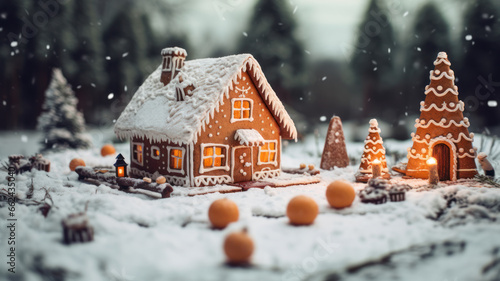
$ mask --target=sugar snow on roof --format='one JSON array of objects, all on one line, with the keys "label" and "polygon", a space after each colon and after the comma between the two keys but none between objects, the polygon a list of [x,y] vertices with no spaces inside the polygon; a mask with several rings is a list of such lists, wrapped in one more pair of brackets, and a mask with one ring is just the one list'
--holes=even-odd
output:
[{"label": "sugar snow on roof", "polygon": [[[146,80],[136,93],[117,121],[115,127],[115,132],[119,138],[147,137],[156,141],[162,141],[169,140],[176,143],[185,143],[196,142],[198,134],[211,119],[225,97],[229,98],[229,92],[233,87],[232,82],[241,76],[241,72],[248,69],[257,68],[256,86],[263,91],[263,99],[267,100],[276,119],[288,133],[291,138],[296,138],[297,133],[293,122],[265,78],[261,75],[260,66],[250,54],[242,54],[218,58],[210,58],[186,61],[185,65],[181,71],[166,87],[160,82],[161,66],[156,69]],[[191,95],[186,95],[184,101],[176,101],[176,87],[182,87],[189,83],[193,84],[195,88]],[[179,79],[181,75],[184,81],[180,84]]]}]

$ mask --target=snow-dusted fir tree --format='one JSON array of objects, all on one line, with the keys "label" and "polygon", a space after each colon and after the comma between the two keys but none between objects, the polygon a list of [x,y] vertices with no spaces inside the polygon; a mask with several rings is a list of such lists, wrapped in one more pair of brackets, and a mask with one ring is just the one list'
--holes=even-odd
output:
[{"label": "snow-dusted fir tree", "polygon": [[91,146],[90,138],[84,133],[85,129],[85,123],[82,112],[77,111],[76,105],[78,101],[71,87],[67,82],[60,69],[54,69],[52,75],[52,80],[45,94],[45,100],[42,107],[43,111],[38,120],[38,129],[43,130],[44,134],[44,138],[42,139],[43,149],[85,148]]}]

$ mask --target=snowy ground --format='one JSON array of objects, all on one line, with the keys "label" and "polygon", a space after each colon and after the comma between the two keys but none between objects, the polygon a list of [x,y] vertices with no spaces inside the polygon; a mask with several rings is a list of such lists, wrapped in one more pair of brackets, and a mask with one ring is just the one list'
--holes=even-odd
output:
[{"label": "snowy ground", "polygon": [[[362,204],[357,197],[352,207],[342,210],[330,209],[324,195],[326,184],[338,178],[353,181],[357,165],[332,171],[322,171],[320,184],[270,189],[251,189],[246,192],[227,194],[211,194],[192,197],[179,196],[160,200],[155,200],[143,195],[129,194],[114,190],[102,185],[98,187],[77,181],[77,175],[69,171],[68,164],[73,157],[83,158],[89,166],[100,165],[111,165],[114,161],[113,157],[100,158],[99,149],[102,143],[109,142],[112,136],[109,130],[92,132],[96,148],[84,151],[70,151],[45,155],[52,163],[51,173],[36,171],[16,176],[17,195],[26,198],[32,178],[34,185],[34,200],[43,201],[46,188],[54,200],[54,206],[45,219],[36,206],[16,205],[16,274],[9,273],[7,261],[8,211],[4,202],[0,202],[0,280],[237,280],[437,280],[441,281],[482,280],[500,280],[500,188],[467,187],[462,184],[447,185],[435,190],[413,190],[407,193],[407,201],[378,205]],[[247,226],[256,246],[251,268],[232,268],[224,266],[223,239],[230,232]],[[95,242],[67,246],[62,243],[61,220],[70,214],[83,211],[87,203],[89,220],[95,229]],[[305,194],[315,199],[320,207],[320,214],[312,226],[296,227],[289,225],[285,213],[287,202],[297,194]],[[282,166],[297,167],[301,163],[320,165],[318,153],[322,150],[324,137],[320,136],[318,141],[311,135],[303,143],[291,144],[285,148]],[[207,215],[208,206],[213,200],[225,197],[235,200],[240,210],[240,220],[222,231],[210,229]],[[37,134],[30,132],[1,134],[0,160],[5,162],[7,154],[18,153],[30,154],[36,151]],[[410,142],[385,141],[387,149],[405,154]],[[361,155],[362,144],[349,143],[348,148],[351,157],[355,159]],[[128,144],[115,144],[118,150],[128,157]],[[0,187],[7,186],[6,171],[0,173]],[[421,179],[407,182],[416,186],[426,184]],[[355,184],[356,189],[364,188],[362,184]]]}]

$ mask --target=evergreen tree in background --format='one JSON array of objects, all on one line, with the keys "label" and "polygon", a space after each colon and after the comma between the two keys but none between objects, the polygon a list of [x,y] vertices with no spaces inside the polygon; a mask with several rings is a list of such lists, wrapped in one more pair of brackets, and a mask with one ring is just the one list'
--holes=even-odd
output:
[{"label": "evergreen tree in background", "polygon": [[[463,55],[462,64],[458,76],[460,84],[461,94],[466,105],[466,111],[463,113],[474,115],[474,120],[479,124],[482,120],[482,125],[489,126],[497,124],[500,118],[499,107],[489,107],[486,103],[490,100],[495,100],[500,104],[500,89],[498,85],[500,81],[500,55],[498,50],[500,50],[500,24],[499,20],[500,14],[496,6],[489,0],[479,0],[475,1],[471,1],[469,7],[465,9],[464,22],[464,29],[461,37],[463,45],[462,51]],[[488,81],[495,81],[495,83],[488,83]]]},{"label": "evergreen tree in background", "polygon": [[247,26],[246,33],[249,35],[245,37],[240,42],[238,53],[250,53],[254,56],[261,66],[269,82],[282,101],[297,107],[304,94],[307,81],[307,74],[305,52],[302,44],[295,34],[297,25],[292,11],[288,1],[280,0],[268,1],[270,0],[259,0],[256,4],[254,11]]},{"label": "evergreen tree in background", "polygon": [[52,73],[52,79],[49,87],[45,95],[45,100],[42,107],[44,111],[38,118],[38,128],[44,132],[44,139],[41,143],[43,144],[44,150],[50,149],[79,148],[86,148],[90,146],[91,142],[88,136],[84,134],[85,128],[85,124],[82,113],[78,111],[76,107],[78,102],[76,97],[70,86],[59,69],[54,69]]},{"label": "evergreen tree in background", "polygon": [[[78,71],[72,75],[71,80],[76,81],[79,85],[74,85],[77,97],[80,101],[80,106],[88,116],[92,116],[92,119],[96,116],[96,112],[103,109],[99,102],[106,93],[102,90],[106,82],[106,74],[103,70],[103,48],[101,38],[100,22],[97,15],[95,0],[74,0],[73,21],[74,35],[76,39],[75,47],[71,50],[72,54],[72,58],[78,66]],[[91,120],[98,124],[99,120]]]},{"label": "evergreen tree in background", "polygon": [[406,61],[405,68],[406,70],[404,98],[402,106],[404,110],[409,112],[409,114],[418,114],[420,109],[419,104],[424,98],[424,89],[428,82],[429,76],[429,72],[435,68],[432,63],[439,52],[445,52],[451,55],[451,46],[449,30],[449,26],[442,14],[434,3],[427,3],[419,9],[416,15],[415,21],[412,32],[410,32],[409,45],[406,55]]},{"label": "evergreen tree in background", "polygon": [[393,65],[393,55],[395,51],[396,44],[394,36],[393,28],[389,19],[388,12],[382,0],[371,0],[365,13],[364,18],[359,26],[355,49],[352,55],[351,61],[351,65],[356,82],[362,95],[363,107],[363,117],[383,117],[387,120],[394,117],[394,111],[387,110],[387,100],[395,101],[399,99],[399,93],[390,90],[391,84],[399,78],[394,76]]}]

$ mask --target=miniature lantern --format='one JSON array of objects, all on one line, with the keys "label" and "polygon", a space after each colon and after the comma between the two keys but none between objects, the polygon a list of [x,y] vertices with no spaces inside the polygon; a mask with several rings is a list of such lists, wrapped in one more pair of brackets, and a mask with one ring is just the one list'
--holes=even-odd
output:
[{"label": "miniature lantern", "polygon": [[116,168],[116,176],[119,177],[127,177],[127,168],[128,164],[124,161],[124,157],[120,153],[116,158],[117,160],[114,165]]},{"label": "miniature lantern", "polygon": [[426,162],[429,168],[429,184],[435,185],[438,184],[439,180],[439,177],[437,167],[437,161],[434,157],[430,157]]}]

